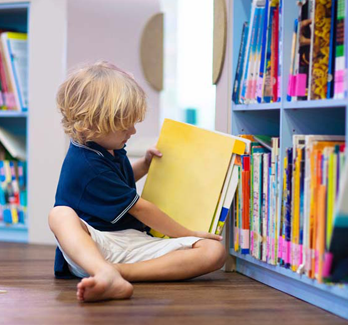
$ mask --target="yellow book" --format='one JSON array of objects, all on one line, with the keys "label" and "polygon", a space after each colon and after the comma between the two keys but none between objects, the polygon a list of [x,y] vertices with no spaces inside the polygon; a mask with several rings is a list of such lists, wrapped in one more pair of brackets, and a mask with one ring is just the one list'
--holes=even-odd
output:
[{"label": "yellow book", "polygon": [[299,243],[300,219],[300,214],[299,216],[300,210],[300,162],[302,157],[302,153],[301,149],[297,149],[297,156],[295,164],[296,166],[294,178],[295,186],[294,184],[295,189],[294,194],[294,209],[293,213],[292,236],[292,260],[291,267],[294,272],[296,272],[299,265],[299,254],[298,247]]},{"label": "yellow book", "polygon": [[318,256],[318,269],[317,278],[319,283],[323,283],[323,268],[324,264],[325,244],[325,222],[326,200],[326,186],[324,185],[320,185],[319,187],[318,194],[319,192],[318,199],[318,232],[317,236],[318,236],[317,240]]},{"label": "yellow book", "polygon": [[[163,154],[162,158],[154,157],[151,164],[142,195],[143,199],[150,201],[176,221],[189,229],[197,231],[209,231],[231,161],[232,154],[245,154],[245,143],[234,136],[206,130],[192,125],[171,120],[165,119],[161,131],[157,147]],[[153,231],[153,235],[163,238],[163,235]]]}]

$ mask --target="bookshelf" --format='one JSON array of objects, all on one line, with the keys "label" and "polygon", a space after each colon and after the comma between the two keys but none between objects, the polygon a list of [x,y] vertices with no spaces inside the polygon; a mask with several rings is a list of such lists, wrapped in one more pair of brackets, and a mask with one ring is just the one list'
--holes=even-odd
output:
[{"label": "bookshelf", "polygon": [[[348,99],[340,100],[317,100],[290,102],[286,102],[287,84],[289,73],[293,24],[298,15],[298,9],[295,1],[283,0],[282,32],[283,46],[282,57],[281,102],[265,104],[237,105],[232,102],[231,127],[232,134],[266,134],[280,137],[280,165],[281,171],[286,148],[292,146],[292,135],[297,134],[321,134],[344,135],[347,142],[348,130]],[[348,285],[341,285],[318,284],[318,282],[279,266],[274,266],[258,260],[248,255],[243,255],[233,250],[233,235],[231,226],[231,234],[229,247],[231,255],[235,257],[235,270],[252,278],[340,316],[348,319]],[[234,80],[237,63],[243,23],[250,20],[251,0],[231,0],[230,17],[232,28],[232,69],[231,80]],[[280,210],[281,204],[278,204]]]},{"label": "bookshelf", "polygon": [[[29,3],[23,2],[19,3],[0,3],[0,30],[10,30],[24,33],[28,33]],[[25,138],[26,146],[28,150],[28,113],[20,111],[0,111],[0,126],[15,135],[20,136]],[[28,226],[26,218],[25,223],[11,224],[7,224],[0,221],[0,240],[7,241],[28,242]]]},{"label": "bookshelf", "polygon": [[[148,85],[143,75],[139,57],[139,47],[141,32],[149,18],[160,10],[158,2],[141,2],[135,9],[133,1],[123,0],[116,1],[98,0],[98,7],[95,0],[21,0],[0,0],[0,27],[18,26],[28,32],[29,70],[29,108],[26,113],[6,112],[0,110],[0,125],[17,127],[26,138],[27,156],[27,183],[28,221],[25,227],[0,225],[0,241],[23,242],[42,244],[56,244],[47,222],[47,216],[54,203],[56,188],[62,163],[69,145],[69,139],[65,136],[61,123],[61,116],[56,107],[55,99],[56,91],[70,69],[76,65],[99,60],[108,60],[131,72],[143,87],[153,107],[151,115],[142,123],[138,130],[139,137],[155,137],[158,131],[159,94]],[[114,32],[122,29],[122,33]]]}]

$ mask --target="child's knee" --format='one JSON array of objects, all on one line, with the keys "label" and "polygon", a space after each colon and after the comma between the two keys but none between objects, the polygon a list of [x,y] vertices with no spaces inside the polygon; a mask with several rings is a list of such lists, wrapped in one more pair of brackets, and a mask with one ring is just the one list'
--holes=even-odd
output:
[{"label": "child's knee", "polygon": [[216,269],[219,269],[223,267],[226,261],[227,256],[225,248],[221,242],[215,241],[214,242],[214,256],[215,256],[214,260]]},{"label": "child's knee", "polygon": [[204,247],[205,245],[204,250],[206,255],[206,259],[214,270],[220,269],[225,263],[227,256],[226,251],[224,247],[219,241],[213,240],[205,240]]}]

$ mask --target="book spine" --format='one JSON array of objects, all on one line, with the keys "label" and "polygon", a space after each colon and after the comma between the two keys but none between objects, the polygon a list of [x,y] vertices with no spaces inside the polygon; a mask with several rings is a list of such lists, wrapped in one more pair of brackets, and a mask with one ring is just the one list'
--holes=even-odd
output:
[{"label": "book spine", "polygon": [[291,241],[291,228],[292,220],[291,203],[293,198],[292,197],[292,188],[291,184],[292,178],[292,173],[293,169],[292,164],[293,160],[292,153],[292,148],[288,148],[286,153],[287,157],[287,167],[286,171],[287,177],[286,176],[287,181],[286,186],[286,200],[285,227],[285,247],[284,260],[285,266],[286,268],[290,268],[291,264],[290,263]]},{"label": "book spine", "polygon": [[271,102],[277,102],[278,98],[278,71],[279,61],[278,63],[279,57],[279,7],[277,6],[273,17],[274,21],[272,25],[272,42],[271,49],[272,47],[271,54],[271,73],[272,87],[272,91]]},{"label": "book spine", "polygon": [[330,36],[329,57],[328,76],[327,93],[327,97],[328,99],[333,98],[334,94],[334,85],[335,63],[335,55],[336,47],[335,45],[336,33],[337,15],[336,17],[337,7],[337,0],[332,0],[331,11],[331,23]]},{"label": "book spine", "polygon": [[265,9],[265,13],[263,25],[262,39],[261,52],[260,66],[258,79],[257,82],[257,102],[262,104],[263,100],[263,94],[264,76],[266,65],[265,67],[266,58],[267,36],[267,35],[269,20],[270,7],[269,0],[266,0]]},{"label": "book spine", "polygon": [[311,91],[310,91],[312,83],[313,62],[314,41],[315,25],[315,10],[316,0],[310,0],[308,1],[309,7],[309,12],[308,16],[311,22],[310,27],[311,25],[311,32],[310,30],[311,35],[310,40],[310,46],[309,61],[308,82],[308,92],[307,99],[309,100],[313,99],[311,97]]},{"label": "book spine", "polygon": [[296,89],[295,93],[297,97],[297,100],[306,100],[308,96],[308,81],[310,52],[311,30],[310,26],[311,20],[307,18],[309,18],[309,1],[304,2],[301,7],[299,26],[300,24],[300,31],[299,31],[301,42],[299,42],[299,52],[298,73],[296,77]]},{"label": "book spine", "polygon": [[345,0],[338,0],[337,3],[336,21],[336,25],[335,62],[334,92],[334,99],[343,99],[345,90],[345,72],[347,61],[346,63],[347,58],[345,54],[345,48],[348,48],[345,44],[345,39],[347,36],[345,35],[346,25],[345,18],[346,20],[346,5]]},{"label": "book spine", "polygon": [[255,61],[253,71],[253,77],[251,95],[251,103],[256,103],[257,101],[257,83],[259,78],[259,74],[261,61],[261,55],[262,41],[263,33],[265,18],[265,14],[266,10],[265,6],[264,6],[260,8],[260,17],[258,25],[257,34],[256,48]]},{"label": "book spine", "polygon": [[251,43],[254,24],[255,14],[256,5],[255,4],[255,0],[253,0],[252,3],[250,19],[249,24],[248,36],[247,40],[243,70],[242,82],[241,82],[239,98],[240,98],[240,102],[241,104],[245,103],[247,88],[246,90],[248,79],[248,74],[251,51]]},{"label": "book spine", "polygon": [[246,21],[243,25],[241,40],[240,48],[238,57],[238,61],[236,71],[234,84],[233,89],[232,99],[235,104],[239,104],[239,95],[240,91],[241,77],[243,73],[243,69],[245,53],[247,37],[248,33],[248,24]]},{"label": "book spine", "polygon": [[295,79],[294,71],[295,57],[295,53],[297,37],[298,20],[296,19],[295,18],[294,25],[293,36],[292,41],[291,60],[289,76],[288,82],[287,99],[290,102],[295,94],[295,84],[296,86]]},{"label": "book spine", "polygon": [[267,33],[267,41],[266,56],[265,71],[264,76],[263,97],[263,101],[267,103],[270,103],[272,98],[272,83],[271,68],[272,46],[272,33],[274,20],[275,8],[271,3],[270,8],[270,12],[268,28]]},{"label": "book spine", "polygon": [[253,83],[254,79],[254,75],[257,58],[257,46],[259,31],[259,27],[261,15],[261,8],[256,7],[254,20],[252,28],[252,36],[250,45],[251,49],[249,60],[249,67],[246,87],[244,92],[245,102],[247,104],[252,102]]},{"label": "book spine", "polygon": [[269,174],[268,176],[269,168],[269,153],[265,153],[263,157],[263,177],[262,198],[262,251],[262,261],[267,262],[267,235],[268,221],[267,219],[269,206],[268,205],[268,191],[269,185],[268,187]]},{"label": "book spine", "polygon": [[278,63],[278,70],[277,89],[277,101],[279,102],[281,101],[282,87],[282,75],[283,55],[283,0],[279,0],[279,25],[278,42],[279,46]]},{"label": "book spine", "polygon": [[315,12],[315,17],[316,21],[321,21],[321,24],[317,23],[315,24],[313,56],[313,67],[315,67],[312,72],[311,97],[312,100],[319,99],[326,99],[327,93],[328,72],[329,56],[328,54],[330,50],[329,45],[331,21],[331,0],[327,0],[324,6],[319,2],[316,3]]}]

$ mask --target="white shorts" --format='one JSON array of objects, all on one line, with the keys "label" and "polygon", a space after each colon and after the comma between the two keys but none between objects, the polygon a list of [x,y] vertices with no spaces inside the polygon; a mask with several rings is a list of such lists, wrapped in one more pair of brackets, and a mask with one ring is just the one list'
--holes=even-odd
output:
[{"label": "white shorts", "polygon": [[[85,221],[80,219],[85,223],[92,238],[105,260],[111,263],[134,263],[153,259],[164,255],[173,251],[192,248],[193,244],[202,239],[198,237],[184,237],[168,239],[156,238],[148,235],[144,232],[132,229],[110,232],[100,231],[88,225]],[[86,272],[69,258],[58,243],[57,244],[69,266],[69,270],[76,276],[82,278],[90,276]]]}]

